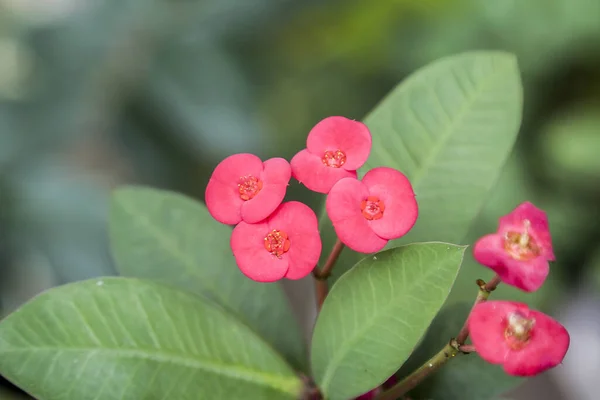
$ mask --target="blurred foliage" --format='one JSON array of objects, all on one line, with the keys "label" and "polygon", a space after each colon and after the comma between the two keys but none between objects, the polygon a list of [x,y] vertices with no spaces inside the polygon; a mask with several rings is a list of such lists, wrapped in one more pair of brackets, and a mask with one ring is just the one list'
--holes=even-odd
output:
[{"label": "blurred foliage", "polygon": [[600,245],[596,249],[596,250],[590,259],[588,263],[589,272],[587,277],[586,277],[596,290],[600,293]]},{"label": "blurred foliage", "polygon": [[[46,288],[65,282],[115,273],[107,249],[107,195],[116,184],[138,182],[173,189],[201,198],[211,170],[222,157],[235,152],[253,152],[262,157],[281,155],[289,158],[304,145],[306,132],[322,117],[339,114],[360,120],[399,80],[418,67],[442,56],[472,49],[503,49],[517,54],[525,83],[525,117],[517,149],[488,205],[473,230],[473,238],[494,228],[499,215],[510,211],[518,202],[529,198],[549,213],[558,259],[551,272],[552,286],[539,296],[555,300],[600,268],[592,259],[600,242],[600,164],[597,155],[600,148],[600,1],[594,0],[440,0],[338,0],[297,2],[290,0],[52,0],[0,0],[0,302],[5,313]],[[321,199],[293,183],[289,194],[316,207]],[[454,291],[472,296],[471,287],[459,286]]]}]

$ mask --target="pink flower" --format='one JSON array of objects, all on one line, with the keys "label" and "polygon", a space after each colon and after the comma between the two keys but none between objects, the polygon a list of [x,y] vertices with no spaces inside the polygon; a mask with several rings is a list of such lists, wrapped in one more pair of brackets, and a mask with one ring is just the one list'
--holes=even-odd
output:
[{"label": "pink flower", "polygon": [[371,135],[369,129],[363,123],[338,116],[333,116],[320,121],[309,133],[307,140],[307,148],[296,154],[291,161],[292,172],[294,177],[309,189],[321,193],[328,193],[334,184],[341,179],[349,177],[354,178],[358,177],[356,171],[367,161],[371,148]]},{"label": "pink flower", "polygon": [[496,272],[503,282],[527,292],[532,292],[540,288],[549,273],[549,261],[555,261],[546,214],[528,201],[518,206],[509,214],[499,219],[499,227],[497,233],[487,235],[478,240],[474,247],[474,258],[481,264],[490,268]]},{"label": "pink flower", "polygon": [[215,168],[207,186],[205,194],[205,200],[209,213],[218,221],[224,224],[236,224],[242,221],[249,223],[254,223],[264,220],[280,205],[284,198],[291,175],[291,168],[288,162],[281,158],[273,158],[263,162],[255,155],[243,153],[233,155],[226,158]]},{"label": "pink flower", "polygon": [[570,337],[565,327],[550,317],[538,311],[530,310],[526,304],[507,301],[489,301],[477,305],[473,310],[469,318],[468,325],[472,342],[481,358],[490,363],[503,365],[507,374],[515,376],[532,376],[554,367],[561,363],[569,347]]},{"label": "pink flower", "polygon": [[418,207],[412,187],[407,177],[400,172],[391,168],[383,167],[378,167],[367,172],[361,181],[350,178],[345,178],[336,183],[330,191],[326,201],[326,210],[339,239],[352,250],[363,253],[371,253],[381,250],[389,240],[398,238],[406,234],[415,224],[418,214]]},{"label": "pink flower", "polygon": [[320,257],[322,246],[318,228],[318,222],[315,213],[303,203],[292,201],[281,204],[266,220],[259,223],[251,224],[242,221],[233,230],[230,242],[237,265],[246,276],[258,282],[274,282],[284,277],[294,280],[303,278],[313,270]]}]

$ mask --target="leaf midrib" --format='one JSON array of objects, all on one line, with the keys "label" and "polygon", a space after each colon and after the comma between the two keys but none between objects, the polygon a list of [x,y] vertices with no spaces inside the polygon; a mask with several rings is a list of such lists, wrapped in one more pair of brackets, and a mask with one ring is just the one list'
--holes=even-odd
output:
[{"label": "leaf midrib", "polygon": [[[467,111],[475,104],[479,97],[492,81],[496,80],[498,76],[505,72],[503,69],[492,72],[487,78],[481,80],[475,89],[471,93],[469,97],[465,100],[460,110],[455,114],[455,118],[451,120],[446,129],[441,133],[437,142],[429,153],[423,160],[421,168],[415,169],[415,173],[410,177],[415,187],[428,170],[433,166],[437,156],[446,145],[448,141],[453,135],[459,123],[464,119],[468,112]],[[418,83],[416,78],[413,85],[422,84],[423,80],[420,75]],[[436,91],[434,89],[434,95],[437,101],[441,102]],[[408,104],[409,111],[414,114],[414,110]],[[409,93],[413,90],[412,86],[407,92]]]},{"label": "leaf midrib", "polygon": [[192,358],[173,353],[169,353],[164,351],[158,352],[154,349],[128,349],[104,347],[100,348],[90,347],[60,347],[45,346],[41,347],[29,347],[25,349],[9,349],[0,351],[0,354],[18,353],[61,352],[104,353],[118,357],[131,358],[136,358],[154,361],[161,363],[170,363],[189,368],[196,369],[234,379],[245,381],[254,384],[271,388],[290,395],[297,396],[300,386],[300,382],[296,376],[288,377],[252,370],[240,365],[227,364],[211,361],[201,360],[197,358]]},{"label": "leaf midrib", "polygon": [[[399,290],[402,294],[397,297],[393,297],[391,301],[386,305],[378,308],[383,310],[383,312],[373,315],[367,322],[363,323],[359,329],[354,332],[356,332],[346,343],[348,344],[343,348],[353,348],[358,338],[363,337],[365,332],[372,328],[373,324],[373,321],[377,320],[382,315],[388,314],[397,304],[402,297],[412,297],[408,294],[412,294],[410,287],[415,287],[418,285],[411,284],[409,286],[409,290],[405,291]],[[334,373],[338,368],[340,363],[348,352],[347,350],[343,352],[339,352],[332,357],[328,367],[325,372],[321,385],[322,390],[326,393],[329,385]],[[432,268],[418,280],[420,281],[426,281],[429,276],[434,275],[440,271],[440,268]],[[453,275],[455,279],[462,262],[462,258],[458,268]],[[345,277],[341,277],[336,284],[344,278]]]}]

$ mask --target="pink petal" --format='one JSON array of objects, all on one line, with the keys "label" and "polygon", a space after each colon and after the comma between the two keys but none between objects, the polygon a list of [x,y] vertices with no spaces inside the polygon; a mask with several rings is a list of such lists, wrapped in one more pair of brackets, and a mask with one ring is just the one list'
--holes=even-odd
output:
[{"label": "pink petal", "polygon": [[534,310],[529,310],[529,317],[535,318],[535,324],[531,331],[531,335],[528,342],[522,349],[514,350],[504,364],[504,369],[508,374],[518,376],[533,376],[545,371],[558,365],[562,362],[569,348],[570,339],[569,333],[561,324],[545,314]]},{"label": "pink petal", "polygon": [[315,235],[306,234],[302,235],[295,235],[291,240],[292,244],[288,253],[288,255],[290,266],[285,277],[292,280],[301,279],[310,274],[317,264],[321,255],[321,239],[318,234]]},{"label": "pink petal", "polygon": [[263,163],[260,158],[252,154],[246,153],[241,153],[229,156],[219,163],[213,172],[211,178],[225,184],[233,184],[237,185],[239,178],[249,175],[251,175],[257,178],[260,177],[263,170]]},{"label": "pink petal", "polygon": [[244,221],[250,223],[256,223],[265,219],[280,205],[284,198],[286,193],[288,184],[291,177],[291,168],[289,164],[285,159],[279,158],[273,158],[264,162],[264,169],[259,178],[263,183],[263,186],[259,193],[253,198],[244,202],[241,207],[241,216]]},{"label": "pink petal", "polygon": [[365,124],[339,116],[333,116],[324,119],[315,125],[310,132],[307,139],[307,148],[313,154],[321,158],[326,151],[333,151],[340,150],[344,152],[346,156],[346,161],[342,168],[350,171],[359,169],[367,160],[371,150],[372,140],[371,134],[368,128]]},{"label": "pink petal", "polygon": [[290,241],[290,246],[289,250],[286,254],[289,261],[289,268],[285,277],[293,280],[302,278],[308,275],[314,268],[317,264],[321,254],[322,246],[318,225],[318,220],[313,210],[305,204],[295,201],[290,201],[282,204],[273,214],[268,221],[269,230],[282,230],[287,234]]},{"label": "pink petal", "polygon": [[239,196],[238,185],[240,177],[251,175],[259,178],[263,169],[263,163],[257,156],[246,153],[232,155],[226,158],[217,165],[210,178],[205,193],[205,200],[207,208],[210,214],[218,221],[225,224],[236,224],[242,220],[242,215],[241,208],[244,201]]},{"label": "pink petal", "polygon": [[326,200],[326,210],[329,217],[340,240],[347,246],[355,251],[363,253],[371,253],[383,249],[388,241],[380,237],[374,233],[361,211],[361,201],[370,195],[367,188],[363,182],[350,178],[346,178],[341,180],[333,186]]},{"label": "pink petal", "polygon": [[539,289],[545,281],[549,273],[549,263],[544,257],[540,256],[528,261],[522,261],[516,260],[507,255],[502,272],[498,274],[503,282],[507,284],[518,288],[526,292],[533,292]]},{"label": "pink petal", "polygon": [[270,254],[264,247],[264,239],[270,231],[267,223],[251,224],[241,221],[233,230],[230,242],[233,253],[237,264],[242,273],[251,279],[260,282],[273,282],[279,280],[284,277],[288,270],[288,261],[287,257],[278,258]]},{"label": "pink petal", "polygon": [[317,264],[322,250],[322,245],[318,230],[316,233],[308,234],[295,234],[290,238],[291,244],[288,254],[289,262],[289,268],[285,277],[291,280],[295,280],[303,278],[310,274]]},{"label": "pink petal", "polygon": [[471,340],[481,358],[490,363],[495,364],[503,364],[510,355],[512,350],[508,345],[505,338],[505,333],[508,322],[508,316],[512,313],[518,310],[527,314],[528,310],[527,306],[520,303],[505,301],[488,301],[475,306],[470,315],[468,320],[468,324]]},{"label": "pink petal", "polygon": [[411,184],[406,176],[400,172],[394,169],[386,167],[379,167],[368,171],[363,178],[362,181],[368,188],[370,196],[375,196],[382,200],[385,206],[384,216],[381,219],[369,221],[370,226],[377,235],[383,238],[391,240],[399,238],[409,232],[416,222],[418,215],[418,206]]},{"label": "pink petal", "polygon": [[549,266],[547,261],[541,256],[528,261],[522,261],[512,258],[504,248],[504,238],[498,234],[491,234],[483,237],[476,242],[473,253],[476,260],[481,264],[488,267],[498,274],[503,282],[527,292],[532,292],[540,288],[545,281],[549,273]]},{"label": "pink petal", "polygon": [[504,271],[503,257],[506,253],[504,246],[505,240],[500,234],[489,234],[480,238],[475,244],[473,250],[473,255],[476,261],[481,264],[492,269],[498,274],[503,273]]},{"label": "pink petal", "polygon": [[263,164],[263,171],[260,178],[265,184],[271,184],[288,185],[291,178],[291,167],[288,161],[282,158],[272,158],[267,160]]},{"label": "pink petal", "polygon": [[268,220],[268,225],[271,230],[276,229],[284,230],[289,235],[295,234],[318,233],[318,220],[316,215],[312,209],[303,203],[296,201],[291,201],[281,204]]},{"label": "pink petal", "polygon": [[510,213],[504,216],[499,219],[499,227],[498,232],[503,234],[510,231],[520,232],[524,231],[523,221],[527,219],[531,222],[530,232],[542,250],[542,254],[547,260],[554,261],[555,257],[553,250],[551,236],[549,229],[548,219],[546,213],[529,202],[524,202],[518,206]]},{"label": "pink petal", "polygon": [[522,349],[513,351],[511,355],[504,364],[504,369],[508,374],[516,376],[533,376],[562,363],[570,344],[570,338],[567,330],[561,324],[550,317],[540,312],[530,309],[529,316],[535,318],[535,324],[533,328],[528,342]]},{"label": "pink petal", "polygon": [[205,201],[208,211],[214,219],[224,224],[228,224],[233,225],[238,223],[242,220],[241,209],[243,201],[240,197],[237,185],[232,183],[227,184],[211,178],[206,188],[205,195]]},{"label": "pink petal", "polygon": [[323,165],[320,157],[310,153],[306,148],[295,155],[291,161],[292,174],[297,180],[311,190],[320,193],[327,194],[335,183],[341,179],[346,178],[356,178],[356,171],[348,171],[342,168],[334,168]]}]

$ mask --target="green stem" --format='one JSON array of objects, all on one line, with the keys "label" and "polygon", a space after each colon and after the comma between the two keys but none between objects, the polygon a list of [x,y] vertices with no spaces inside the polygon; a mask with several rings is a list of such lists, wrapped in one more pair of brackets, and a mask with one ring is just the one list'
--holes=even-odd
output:
[{"label": "green stem", "polygon": [[452,358],[461,353],[449,342],[444,348],[421,366],[400,382],[388,390],[376,396],[374,400],[394,400],[400,398],[411,390],[430,375],[436,371]]},{"label": "green stem", "polygon": [[[501,281],[498,275],[497,275],[487,283],[480,279],[476,281],[479,287],[479,291],[475,301],[469,315],[476,306],[481,303],[487,301],[491,292],[495,290],[498,285]],[[456,338],[458,345],[463,345],[466,341],[469,335],[468,322],[468,316],[464,324]]]}]

